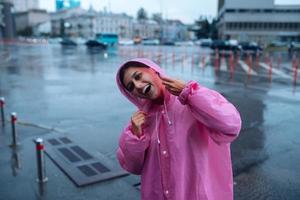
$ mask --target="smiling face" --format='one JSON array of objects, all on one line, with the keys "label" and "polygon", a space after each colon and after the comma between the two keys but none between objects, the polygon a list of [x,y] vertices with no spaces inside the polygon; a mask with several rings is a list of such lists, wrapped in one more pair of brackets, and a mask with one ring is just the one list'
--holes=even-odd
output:
[{"label": "smiling face", "polygon": [[138,97],[147,99],[157,101],[163,100],[164,88],[162,84],[162,82],[158,75],[153,69],[144,67],[136,67],[132,66],[132,67],[127,68],[124,73],[123,79],[122,81],[127,91],[128,91],[135,96]]}]

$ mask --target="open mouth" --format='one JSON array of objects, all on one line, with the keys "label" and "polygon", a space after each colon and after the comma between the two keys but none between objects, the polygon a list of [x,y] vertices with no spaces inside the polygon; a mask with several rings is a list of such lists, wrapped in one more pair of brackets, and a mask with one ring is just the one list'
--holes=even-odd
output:
[{"label": "open mouth", "polygon": [[148,93],[150,91],[151,87],[151,85],[149,84],[147,85],[143,88],[143,91],[142,91],[144,95]]}]

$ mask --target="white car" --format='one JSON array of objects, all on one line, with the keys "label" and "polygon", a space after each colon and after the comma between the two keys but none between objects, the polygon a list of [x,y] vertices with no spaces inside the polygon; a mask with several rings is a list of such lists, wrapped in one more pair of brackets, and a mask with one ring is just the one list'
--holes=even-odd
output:
[{"label": "white car", "polygon": [[118,44],[121,45],[127,46],[128,45],[134,45],[134,41],[129,39],[122,39],[124,40],[119,40]]}]

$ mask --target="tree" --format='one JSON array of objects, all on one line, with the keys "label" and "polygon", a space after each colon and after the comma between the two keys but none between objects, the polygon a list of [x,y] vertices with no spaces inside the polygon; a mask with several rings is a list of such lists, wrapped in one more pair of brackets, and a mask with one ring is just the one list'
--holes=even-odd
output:
[{"label": "tree", "polygon": [[198,39],[205,38],[217,39],[218,38],[217,21],[218,20],[214,19],[210,22],[209,21],[207,18],[201,16],[199,19],[200,20],[195,21],[195,24],[199,27],[196,31],[195,29],[196,36]]},{"label": "tree", "polygon": [[147,20],[148,19],[148,15],[145,9],[144,8],[140,8],[137,13],[137,20],[140,21]]},{"label": "tree", "polygon": [[218,34],[217,23],[217,19],[214,18],[211,24],[210,25],[210,38],[214,40],[217,39],[218,39]]},{"label": "tree", "polygon": [[161,24],[163,21],[162,14],[160,13],[154,13],[153,12],[152,17],[151,19],[155,21],[159,24]]},{"label": "tree", "polygon": [[203,38],[207,38],[209,37],[210,29],[210,25],[207,19],[205,18],[201,18],[200,16],[199,20],[198,20],[195,22],[196,24],[199,28],[196,32],[196,35],[198,39]]}]

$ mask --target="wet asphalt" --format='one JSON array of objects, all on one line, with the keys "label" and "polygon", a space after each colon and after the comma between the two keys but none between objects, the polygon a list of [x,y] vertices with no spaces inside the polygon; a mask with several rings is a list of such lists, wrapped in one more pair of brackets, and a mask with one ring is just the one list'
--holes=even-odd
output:
[{"label": "wet asphalt", "polygon": [[[115,155],[121,130],[127,123],[131,114],[136,109],[119,92],[115,83],[115,74],[120,64],[133,57],[148,57],[159,63],[168,75],[186,80],[195,80],[207,87],[217,90],[232,102],[240,112],[243,124],[240,136],[231,144],[234,179],[235,199],[247,200],[266,199],[300,199],[300,141],[299,137],[300,101],[299,85],[293,85],[292,57],[283,52],[272,53],[275,68],[289,77],[273,74],[271,82],[267,70],[254,67],[258,74],[251,76],[236,63],[233,78],[228,70],[215,70],[214,59],[209,50],[196,47],[150,47],[136,46],[111,49],[107,52],[86,49],[83,45],[73,48],[63,48],[59,45],[48,45],[13,44],[0,46],[0,96],[5,97],[6,126],[0,129],[0,199],[140,199],[138,187],[140,177],[131,175],[79,188],[46,156],[47,175],[49,180],[43,187],[36,183],[36,171],[34,138],[52,135],[63,135],[69,137],[96,157],[101,154],[114,165],[118,166]],[[11,148],[11,128],[9,122],[9,112],[17,112],[18,120],[17,128],[19,148]],[[280,53],[282,57],[281,63],[275,61]],[[229,65],[226,55],[224,65]],[[260,60],[264,60],[263,55]]]}]

